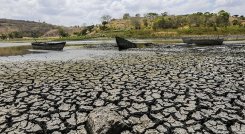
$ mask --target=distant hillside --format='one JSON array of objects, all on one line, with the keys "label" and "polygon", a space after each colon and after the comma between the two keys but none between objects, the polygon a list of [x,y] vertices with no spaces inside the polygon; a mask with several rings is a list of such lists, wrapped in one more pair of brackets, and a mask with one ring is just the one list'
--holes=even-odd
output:
[{"label": "distant hillside", "polygon": [[[3,34],[11,34],[9,33],[17,32],[21,33],[23,37],[31,37],[33,34],[34,32],[37,36],[41,36],[46,35],[51,31],[57,30],[59,27],[54,25],[48,24],[44,22],[43,23],[31,21],[18,20],[4,19],[0,19],[0,35]],[[55,36],[53,33],[52,36]]]}]

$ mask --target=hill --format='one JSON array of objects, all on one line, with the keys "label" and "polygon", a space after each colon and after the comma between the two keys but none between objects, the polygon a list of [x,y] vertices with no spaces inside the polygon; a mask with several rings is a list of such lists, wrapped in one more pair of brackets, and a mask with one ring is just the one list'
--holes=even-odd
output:
[{"label": "hill", "polygon": [[35,35],[36,36],[42,36],[51,31],[57,30],[60,27],[55,25],[44,23],[46,22],[38,22],[30,21],[18,20],[4,19],[0,19],[0,35],[3,34],[9,34],[14,33],[12,34],[17,34],[24,37],[29,37],[33,36],[34,33]]}]

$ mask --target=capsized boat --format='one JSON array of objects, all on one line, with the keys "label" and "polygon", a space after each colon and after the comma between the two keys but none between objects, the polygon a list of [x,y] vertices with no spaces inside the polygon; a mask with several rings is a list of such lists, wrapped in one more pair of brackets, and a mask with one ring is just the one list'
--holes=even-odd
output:
[{"label": "capsized boat", "polygon": [[117,45],[119,48],[119,50],[122,50],[130,48],[135,48],[138,46],[136,44],[129,41],[125,39],[120,37],[116,37],[116,41]]}]

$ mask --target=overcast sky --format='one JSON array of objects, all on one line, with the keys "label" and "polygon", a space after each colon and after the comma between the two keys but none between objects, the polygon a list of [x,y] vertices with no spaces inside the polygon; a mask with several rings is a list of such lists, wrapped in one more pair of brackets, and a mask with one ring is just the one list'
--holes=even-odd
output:
[{"label": "overcast sky", "polygon": [[101,20],[101,16],[107,14],[111,15],[113,18],[117,18],[121,17],[125,13],[129,13],[134,16],[137,13],[144,14],[148,12],[152,12],[161,13],[166,11],[171,14],[184,14],[196,12],[200,11],[203,12],[209,11],[210,12],[216,12],[222,9],[229,11],[232,15],[237,14],[241,15],[245,15],[245,0],[0,0],[0,18],[19,19],[23,20],[46,21],[44,22],[60,25],[73,26],[71,25],[93,24],[99,23]]}]

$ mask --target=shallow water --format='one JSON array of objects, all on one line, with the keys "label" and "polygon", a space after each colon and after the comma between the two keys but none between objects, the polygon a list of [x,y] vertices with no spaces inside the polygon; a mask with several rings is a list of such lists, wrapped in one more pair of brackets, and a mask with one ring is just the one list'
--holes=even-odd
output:
[{"label": "shallow water", "polygon": [[63,51],[59,51],[41,50],[36,50],[28,49],[29,53],[21,55],[16,56],[0,56],[0,62],[16,62],[35,61],[64,61],[75,60],[90,59],[106,57],[114,57],[123,53],[142,53],[139,51],[120,51],[119,53],[118,49],[114,48],[106,49],[89,48],[85,48],[82,46],[68,46],[70,47],[65,47]]},{"label": "shallow water", "polygon": [[62,51],[37,51],[37,53],[31,53],[23,55],[15,56],[0,57],[0,62],[12,62],[21,61],[19,62],[26,61],[56,61],[54,60],[61,61],[73,60],[84,59],[88,59],[92,57],[98,56],[103,56],[109,54],[114,53],[117,51],[110,50],[104,51],[106,50],[95,50],[77,49],[65,49]]},{"label": "shallow water", "polygon": [[[109,39],[105,40],[89,40],[73,41],[66,41],[67,43],[65,44],[70,45],[74,45],[91,44],[116,44],[116,43],[115,39]],[[132,41],[136,43],[159,43],[169,41],[181,41],[180,39],[176,39],[172,40],[174,39],[169,40],[165,39],[130,39],[130,41]],[[21,46],[30,46],[31,44],[31,42],[19,43],[4,42],[0,42],[0,47],[4,47]]]},{"label": "shallow water", "polygon": [[[96,57],[98,58],[103,57],[108,57],[118,55],[122,53],[135,53],[158,52],[194,52],[192,51],[199,52],[204,52],[209,51],[222,52],[226,51],[227,52],[235,51],[245,53],[245,44],[234,44],[234,42],[230,42],[230,44],[225,44],[221,46],[200,46],[183,44],[183,43],[161,45],[151,44],[146,45],[138,43],[137,46],[139,48],[133,48],[126,51],[121,51],[119,52],[117,47],[115,43],[109,42],[105,42],[101,43],[101,41],[82,41],[80,42],[69,42],[66,46],[63,51],[36,50],[31,49],[31,46],[6,47],[0,47],[0,62],[5,62],[28,61],[55,61],[53,60],[60,61],[74,60],[85,59],[92,59]],[[88,43],[86,44],[80,44],[82,43]]]}]

